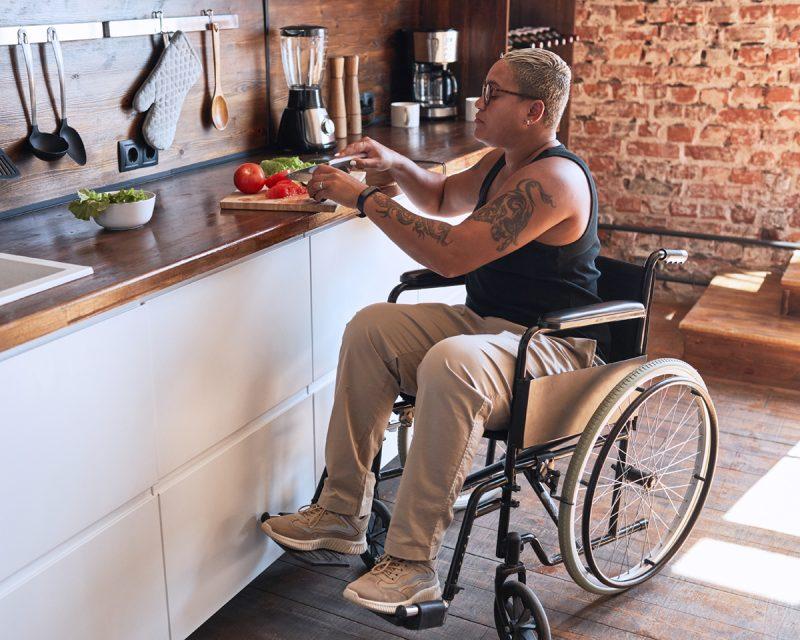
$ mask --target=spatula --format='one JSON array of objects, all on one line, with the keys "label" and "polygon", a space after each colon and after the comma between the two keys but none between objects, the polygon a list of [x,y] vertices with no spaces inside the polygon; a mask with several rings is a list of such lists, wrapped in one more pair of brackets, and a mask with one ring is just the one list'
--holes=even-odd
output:
[{"label": "spatula", "polygon": [[12,179],[19,177],[20,173],[18,169],[5,152],[0,147],[0,179]]},{"label": "spatula", "polygon": [[0,179],[13,179],[19,177],[20,173],[18,169],[5,152],[0,148]]}]

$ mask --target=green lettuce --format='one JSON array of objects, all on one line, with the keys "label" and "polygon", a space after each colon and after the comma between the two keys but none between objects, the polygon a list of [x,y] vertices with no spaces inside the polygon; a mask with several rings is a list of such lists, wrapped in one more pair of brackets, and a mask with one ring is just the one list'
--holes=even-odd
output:
[{"label": "green lettuce", "polygon": [[284,170],[295,171],[312,166],[316,163],[301,161],[297,155],[290,157],[278,157],[265,160],[260,163],[266,177],[268,177]]},{"label": "green lettuce", "polygon": [[105,211],[110,204],[121,203],[127,203],[145,200],[149,197],[148,193],[142,190],[133,188],[121,189],[114,193],[99,192],[86,188],[77,190],[78,200],[73,201],[67,206],[77,219],[88,220],[99,215]]}]

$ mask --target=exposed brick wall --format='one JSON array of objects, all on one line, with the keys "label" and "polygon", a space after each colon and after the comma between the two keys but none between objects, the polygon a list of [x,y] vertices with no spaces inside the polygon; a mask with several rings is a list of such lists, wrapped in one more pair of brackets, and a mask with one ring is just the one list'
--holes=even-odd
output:
[{"label": "exposed brick wall", "polygon": [[[726,0],[711,2],[664,0],[650,2],[577,0],[577,25],[582,41],[576,46],[570,146],[586,157],[597,179],[601,194],[601,220],[760,238],[800,240],[800,6],[799,2]],[[786,252],[724,244],[614,232],[605,238],[607,251],[630,259],[642,257],[658,246],[674,245],[688,248],[693,256],[682,273],[705,278],[725,269],[783,267],[789,258]],[[697,296],[702,290],[676,287],[679,296]]]}]

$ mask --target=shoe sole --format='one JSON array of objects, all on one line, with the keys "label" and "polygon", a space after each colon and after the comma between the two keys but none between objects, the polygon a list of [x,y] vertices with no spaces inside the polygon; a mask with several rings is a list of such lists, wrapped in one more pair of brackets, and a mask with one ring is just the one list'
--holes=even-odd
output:
[{"label": "shoe sole", "polygon": [[312,551],[320,549],[324,549],[350,555],[359,555],[365,553],[368,549],[368,545],[366,541],[351,541],[333,538],[319,538],[308,540],[300,540],[294,539],[275,533],[269,525],[268,520],[260,525],[265,534],[278,543],[293,550],[302,551]]},{"label": "shoe sole", "polygon": [[394,614],[398,606],[408,606],[417,603],[441,598],[441,587],[437,584],[436,586],[425,589],[419,592],[407,600],[390,603],[370,600],[362,598],[353,590],[348,587],[346,587],[343,593],[344,598],[353,603],[368,609],[374,612],[386,614]]}]

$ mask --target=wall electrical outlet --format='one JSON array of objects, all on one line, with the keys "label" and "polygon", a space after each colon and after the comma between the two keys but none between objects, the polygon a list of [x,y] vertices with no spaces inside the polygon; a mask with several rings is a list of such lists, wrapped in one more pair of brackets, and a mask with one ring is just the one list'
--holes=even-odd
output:
[{"label": "wall electrical outlet", "polygon": [[141,141],[131,140],[118,141],[118,167],[120,172],[124,172],[151,166],[158,165],[158,150]]}]

